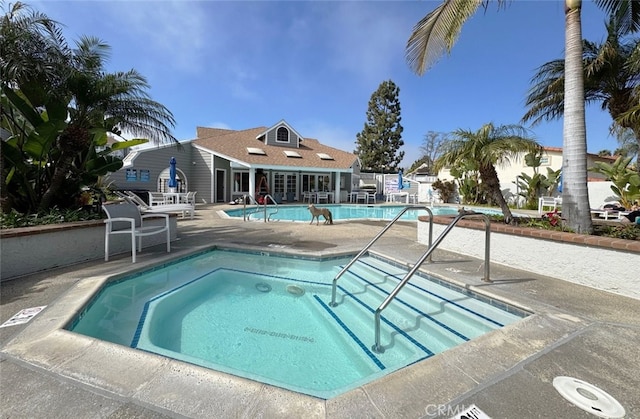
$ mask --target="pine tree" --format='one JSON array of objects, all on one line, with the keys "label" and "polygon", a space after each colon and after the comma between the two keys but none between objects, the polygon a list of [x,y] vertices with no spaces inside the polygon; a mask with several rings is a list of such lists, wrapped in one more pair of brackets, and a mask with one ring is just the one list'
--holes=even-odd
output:
[{"label": "pine tree", "polygon": [[367,121],[362,132],[356,135],[356,148],[355,153],[359,156],[363,171],[388,172],[394,172],[398,170],[398,166],[404,157],[404,152],[399,151],[400,147],[404,145],[401,135],[404,128],[400,125],[401,118],[400,114],[399,89],[393,81],[389,80],[381,83],[377,90],[373,93],[369,102],[367,113]]}]

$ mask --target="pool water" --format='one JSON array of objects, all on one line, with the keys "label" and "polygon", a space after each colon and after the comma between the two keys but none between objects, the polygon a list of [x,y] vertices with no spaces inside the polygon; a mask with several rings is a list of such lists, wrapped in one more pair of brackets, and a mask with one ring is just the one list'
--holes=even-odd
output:
[{"label": "pool water", "polygon": [[338,306],[330,307],[332,280],[350,258],[308,259],[223,250],[214,250],[108,284],[101,291],[68,328],[72,331],[321,398],[330,398],[410,364],[422,360],[488,332],[519,320],[527,314],[506,305],[496,306],[476,298],[468,292],[424,276],[414,277],[382,314],[381,343],[386,350],[382,353],[373,352],[374,328],[373,312],[407,271],[373,255],[362,257],[338,282]]},{"label": "pool water", "polygon": [[[402,205],[354,205],[332,204],[328,205],[318,204],[317,207],[329,208],[332,214],[333,220],[360,219],[391,220],[406,206]],[[267,206],[267,216],[269,220],[292,221],[311,221],[311,215],[308,209],[308,205],[281,205],[279,206]],[[263,207],[247,207],[247,213],[250,220],[264,220],[264,211]],[[434,215],[458,215],[458,207],[434,207],[430,208]],[[427,210],[413,210],[406,213],[400,218],[403,220],[417,220],[419,216],[428,215]],[[230,217],[234,217],[243,218],[243,208],[238,208],[224,211]],[[491,215],[498,215],[502,213],[495,210],[487,209],[481,212]],[[321,218],[320,223],[325,221]]]}]

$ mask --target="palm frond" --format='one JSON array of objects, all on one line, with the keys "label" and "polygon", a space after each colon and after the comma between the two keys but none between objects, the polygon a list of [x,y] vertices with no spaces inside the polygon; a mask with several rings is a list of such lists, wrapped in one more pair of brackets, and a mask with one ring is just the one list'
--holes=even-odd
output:
[{"label": "palm frond", "polygon": [[407,43],[405,54],[408,63],[414,72],[420,75],[424,74],[445,52],[450,52],[461,31],[463,25],[476,11],[484,0],[446,0],[416,24]]},{"label": "palm frond", "polygon": [[627,33],[640,31],[640,0],[595,0],[596,4],[610,15],[617,15],[621,26],[621,30]]},{"label": "palm frond", "polygon": [[562,116],[564,108],[564,60],[554,60],[543,65],[539,68],[536,74],[532,79],[532,86],[527,94],[526,103],[528,110],[522,118],[523,122],[531,121],[531,125],[536,125],[543,121],[547,121],[556,119]]}]

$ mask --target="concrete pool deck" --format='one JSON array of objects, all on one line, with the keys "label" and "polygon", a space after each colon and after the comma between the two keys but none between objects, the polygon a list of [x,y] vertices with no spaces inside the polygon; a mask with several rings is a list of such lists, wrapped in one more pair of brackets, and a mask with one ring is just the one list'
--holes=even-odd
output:
[{"label": "concrete pool deck", "polygon": [[[595,418],[566,400],[551,385],[555,376],[573,377],[601,388],[624,406],[627,418],[640,417],[640,300],[498,265],[491,265],[492,283],[481,282],[483,261],[439,250],[423,268],[437,276],[534,312],[530,317],[329,400],[318,399],[212,371],[59,330],[109,275],[136,269],[214,245],[317,255],[358,252],[385,224],[380,222],[362,221],[315,226],[305,223],[245,222],[220,218],[216,211],[226,206],[199,206],[195,219],[178,221],[178,241],[172,242],[172,253],[167,255],[162,246],[143,250],[136,265],[130,264],[130,254],[116,255],[110,262],[96,261],[45,272],[1,283],[0,319],[2,323],[23,308],[48,306],[27,324],[0,328],[0,412],[3,418],[65,417],[144,418],[181,417],[200,418],[249,417],[321,417],[332,418],[374,417],[384,418],[451,417],[474,404],[492,418]],[[410,264],[426,249],[416,241],[416,223],[397,223],[372,250]],[[640,275],[638,265],[629,264],[629,276]],[[607,281],[607,263],[602,261],[602,278]]]}]

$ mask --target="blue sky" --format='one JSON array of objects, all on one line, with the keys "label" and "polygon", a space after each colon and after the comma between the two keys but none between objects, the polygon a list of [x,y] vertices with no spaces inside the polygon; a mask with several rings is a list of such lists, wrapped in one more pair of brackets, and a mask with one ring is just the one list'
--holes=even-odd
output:
[{"label": "blue sky", "polygon": [[[355,150],[355,137],[364,127],[369,98],[383,81],[391,80],[399,86],[405,157],[402,166],[409,167],[420,155],[419,149],[428,131],[450,132],[459,128],[476,130],[489,121],[497,125],[518,123],[525,112],[525,97],[536,68],[548,61],[564,57],[564,0],[514,1],[505,9],[498,10],[494,1],[485,12],[481,10],[466,24],[454,49],[422,77],[410,71],[404,57],[405,45],[414,25],[441,1],[44,1],[26,2],[64,25],[69,43],[84,35],[97,36],[113,48],[106,68],[110,71],[124,71],[134,68],[144,75],[151,86],[150,95],[172,111],[178,123],[173,133],[180,141],[194,138],[196,126],[242,129],[272,125],[283,119],[304,136],[347,151]],[[588,152],[617,148],[617,141],[609,135],[610,116],[597,106],[587,107]],[[606,15],[589,0],[583,1],[583,38],[599,42],[604,39]],[[536,139],[545,146],[562,146],[562,120],[532,127]]]}]

